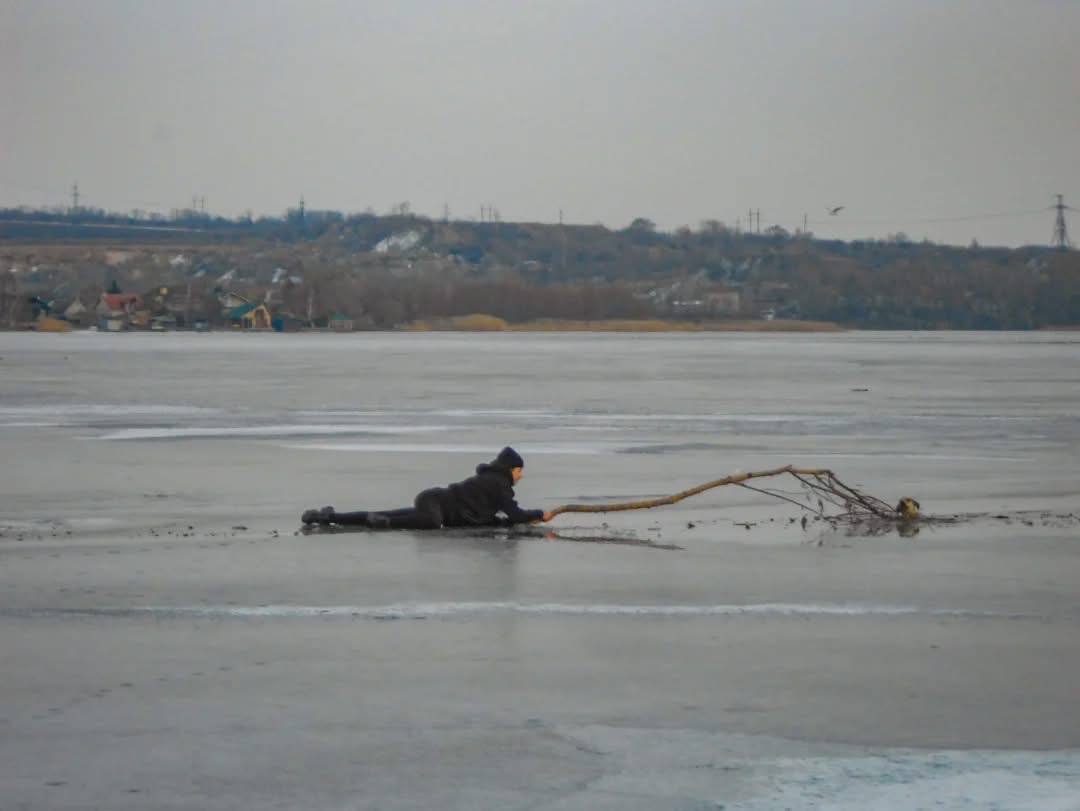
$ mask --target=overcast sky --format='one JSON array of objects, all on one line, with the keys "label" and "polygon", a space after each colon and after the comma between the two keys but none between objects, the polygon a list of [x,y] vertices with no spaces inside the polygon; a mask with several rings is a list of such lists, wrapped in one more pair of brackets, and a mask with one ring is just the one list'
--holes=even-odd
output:
[{"label": "overcast sky", "polygon": [[[800,228],[805,213],[817,235],[853,239],[902,231],[916,239],[993,244],[1047,243],[1052,235],[1054,192],[1080,208],[1080,0],[792,0],[595,0],[566,1],[271,0],[0,0],[0,204],[64,204],[77,178],[84,203],[116,210],[184,208],[198,194],[215,214],[281,213],[304,195],[309,208],[381,212],[404,200],[418,213],[478,218],[481,205],[495,205],[504,220],[566,221],[622,227],[641,215],[668,229],[710,218],[746,225],[748,208],[761,209],[761,224]],[[1070,220],[1074,239],[1080,232],[1079,211]]]}]

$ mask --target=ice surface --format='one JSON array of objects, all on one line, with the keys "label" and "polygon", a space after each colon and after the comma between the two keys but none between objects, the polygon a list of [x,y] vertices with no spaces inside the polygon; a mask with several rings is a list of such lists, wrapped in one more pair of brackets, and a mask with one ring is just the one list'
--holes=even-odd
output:
[{"label": "ice surface", "polygon": [[[493,602],[445,602],[380,605],[257,605],[135,606],[128,608],[104,608],[87,610],[83,613],[107,615],[133,615],[190,616],[220,618],[282,618],[343,617],[363,619],[416,619],[447,618],[484,614],[504,614],[570,616],[680,617],[770,616],[791,617],[892,617],[917,615],[954,618],[999,617],[1004,615],[993,612],[897,605],[849,604],[796,604],[774,603],[714,605],[642,605]],[[1014,614],[1010,618],[1020,618],[1024,615]]]},{"label": "ice surface", "polygon": [[[0,651],[0,789],[11,808],[259,808],[279,804],[312,809],[783,809],[1080,809],[1080,533],[1080,394],[1073,370],[1080,334],[654,335],[41,335],[2,333],[0,337]],[[524,508],[662,496],[727,474],[790,463],[831,466],[843,480],[889,500],[913,495],[930,514],[974,513],[961,523],[926,527],[915,537],[851,535],[797,522],[798,508],[742,488],[722,488],[663,510],[557,518],[553,534],[297,533],[300,511],[330,503],[343,510],[404,506],[420,489],[461,479],[508,444],[529,460],[516,496]]]},{"label": "ice surface", "polygon": [[752,800],[724,805],[732,811],[772,811],[777,808],[816,809],[823,811],[907,811],[943,809],[954,811],[1076,811],[1080,808],[1080,752],[1023,753],[1011,752],[941,752],[930,753],[900,752],[862,758],[812,758],[785,760],[753,766],[755,773],[765,773],[756,787],[761,796]]}]

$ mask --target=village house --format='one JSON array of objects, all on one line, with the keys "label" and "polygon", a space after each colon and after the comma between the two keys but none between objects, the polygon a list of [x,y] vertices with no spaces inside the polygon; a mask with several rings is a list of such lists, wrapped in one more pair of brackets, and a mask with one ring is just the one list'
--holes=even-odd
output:
[{"label": "village house", "polygon": [[228,319],[232,326],[242,329],[270,329],[272,324],[272,317],[267,307],[263,304],[252,304],[248,303],[229,311]]},{"label": "village house", "polygon": [[152,316],[151,329],[174,329],[180,327],[190,327],[197,318],[205,318],[205,304],[200,296],[195,295],[190,284],[185,285],[155,288],[144,296],[149,303]]},{"label": "village house", "polygon": [[276,332],[299,332],[304,328],[304,324],[300,319],[289,313],[279,313],[272,318],[271,325]]},{"label": "village house", "polygon": [[223,312],[227,313],[250,303],[249,299],[230,291],[224,291],[218,294],[218,299],[223,309]]},{"label": "village house", "polygon": [[335,313],[329,320],[328,325],[331,330],[339,332],[350,332],[354,330],[354,323],[352,319],[341,313]]},{"label": "village house", "polygon": [[657,290],[658,295],[654,299],[659,304],[667,304],[672,313],[681,316],[714,317],[719,316],[734,316],[740,313],[743,301],[740,291],[724,284],[710,283],[705,273],[700,272],[684,280],[676,283],[665,289],[661,288]]},{"label": "village house", "polygon": [[99,319],[99,328],[108,331],[121,331],[133,326],[140,327],[145,327],[149,325],[149,315],[145,308],[145,304],[141,295],[133,293],[102,293],[96,308]]},{"label": "village house", "polygon": [[63,317],[75,326],[89,326],[96,323],[99,317],[95,306],[100,302],[100,294],[95,291],[83,290],[62,310]]},{"label": "village house", "polygon": [[88,313],[93,312],[77,297],[63,310],[62,314],[68,320],[74,323],[79,321]]},{"label": "village house", "polygon": [[793,298],[791,286],[788,282],[774,282],[770,281],[760,283],[754,287],[752,297],[754,307],[759,311],[760,317],[766,320],[772,320],[778,317],[783,318],[799,317],[801,311],[798,301]]}]

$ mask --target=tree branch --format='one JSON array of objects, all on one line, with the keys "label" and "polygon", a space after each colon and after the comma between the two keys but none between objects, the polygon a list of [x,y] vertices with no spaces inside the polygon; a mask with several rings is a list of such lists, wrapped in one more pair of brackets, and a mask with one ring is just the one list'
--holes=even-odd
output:
[{"label": "tree branch", "polygon": [[829,469],[801,468],[787,465],[769,470],[739,473],[705,483],[669,496],[630,502],[586,505],[582,504],[564,504],[550,511],[552,517],[565,513],[600,513],[647,509],[674,504],[712,489],[733,484],[806,507],[785,496],[745,485],[744,482],[754,479],[787,475],[793,476],[806,488],[819,497],[819,514],[825,517],[823,499],[834,506],[846,508],[847,512],[834,518],[853,520],[870,516],[889,519],[912,518],[893,508],[884,501],[843,483]]}]

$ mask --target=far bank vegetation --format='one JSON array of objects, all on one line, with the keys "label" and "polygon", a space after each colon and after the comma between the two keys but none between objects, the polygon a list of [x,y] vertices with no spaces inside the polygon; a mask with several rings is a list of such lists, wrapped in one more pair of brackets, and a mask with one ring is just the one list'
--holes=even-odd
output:
[{"label": "far bank vegetation", "polygon": [[315,328],[582,331],[822,330],[843,327],[895,329],[1031,329],[1080,326],[1080,253],[1033,246],[1016,250],[915,243],[900,233],[883,240],[827,241],[773,227],[762,234],[742,234],[715,220],[663,233],[644,217],[619,230],[602,226],[436,220],[414,216],[403,203],[391,214],[290,211],[285,217],[232,221],[180,212],[170,220],[132,213],[130,218],[85,210],[72,214],[23,210],[0,211],[0,328],[17,326],[37,316],[32,300],[48,302],[54,316],[79,299],[89,310],[106,289],[136,293],[185,322],[198,319],[213,327],[229,326],[227,302],[257,302],[290,323]]}]

